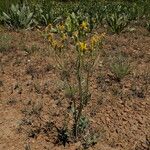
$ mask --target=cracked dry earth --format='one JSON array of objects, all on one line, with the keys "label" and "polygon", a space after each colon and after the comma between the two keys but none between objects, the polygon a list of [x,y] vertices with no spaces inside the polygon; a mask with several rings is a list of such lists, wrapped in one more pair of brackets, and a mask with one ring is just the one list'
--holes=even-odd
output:
[{"label": "cracked dry earth", "polygon": [[[8,31],[4,29],[0,31],[0,37],[6,34],[11,37],[10,41],[4,45],[8,49],[0,52],[0,150],[30,150],[29,147],[33,150],[78,150],[82,149],[81,142],[67,144],[65,148],[61,145],[55,143],[57,133],[54,131],[48,131],[48,135],[42,132],[37,133],[36,136],[29,135],[31,130],[35,129],[35,126],[40,127],[49,120],[59,126],[63,124],[64,113],[67,106],[66,98],[60,88],[59,82],[61,84],[60,76],[58,70],[53,67],[53,62],[49,52],[48,43],[35,31]],[[93,145],[88,149],[93,150],[150,150],[150,34],[143,28],[136,27],[136,30],[132,32],[126,32],[119,35],[112,35],[106,34],[105,41],[103,47],[103,52],[101,56],[102,63],[101,68],[94,71],[90,81],[91,87],[92,98],[84,112],[90,121],[91,129],[100,134],[97,144]],[[130,74],[128,75],[119,83],[113,80],[109,67],[109,57],[117,54],[119,50],[127,57],[131,64],[132,70]],[[42,109],[41,113],[42,119],[38,119],[34,116],[27,117],[24,113],[26,109],[30,110],[33,102],[42,104]],[[24,119],[28,119],[32,120],[32,124],[20,126]]]}]

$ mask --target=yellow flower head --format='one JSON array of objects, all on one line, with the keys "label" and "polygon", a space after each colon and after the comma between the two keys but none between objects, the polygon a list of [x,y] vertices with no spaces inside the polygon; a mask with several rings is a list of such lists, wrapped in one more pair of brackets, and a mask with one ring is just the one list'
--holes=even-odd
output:
[{"label": "yellow flower head", "polygon": [[95,35],[91,38],[90,42],[91,44],[91,48],[94,49],[95,45],[98,43],[99,39],[98,35]]},{"label": "yellow flower head", "polygon": [[57,41],[53,40],[51,43],[52,47],[55,48],[56,48],[57,44]]},{"label": "yellow flower head", "polygon": [[62,39],[63,41],[67,40],[67,36],[64,32],[62,35]]},{"label": "yellow flower head", "polygon": [[105,37],[106,33],[102,33],[100,37],[101,37],[101,39]]},{"label": "yellow flower head", "polygon": [[63,25],[58,25],[58,29],[61,31],[64,31],[65,30],[65,26],[62,24]]},{"label": "yellow flower head", "polygon": [[79,47],[81,51],[86,51],[87,49],[87,44],[84,42],[79,42]]},{"label": "yellow flower head", "polygon": [[48,37],[48,41],[51,42],[53,41],[53,37],[52,34],[49,34]]},{"label": "yellow flower head", "polygon": [[55,49],[59,48],[63,48],[63,44],[57,41],[58,40],[53,40],[51,43],[52,48]]},{"label": "yellow flower head", "polygon": [[52,25],[50,24],[45,28],[45,32],[48,32],[52,27]]},{"label": "yellow flower head", "polygon": [[94,48],[100,41],[101,43],[101,41],[105,35],[105,33],[100,34],[102,35],[97,35],[97,34],[92,37],[90,41],[91,47],[91,49],[95,49]]},{"label": "yellow flower head", "polygon": [[85,21],[83,21],[81,25],[81,29],[86,30],[88,29],[88,23]]}]

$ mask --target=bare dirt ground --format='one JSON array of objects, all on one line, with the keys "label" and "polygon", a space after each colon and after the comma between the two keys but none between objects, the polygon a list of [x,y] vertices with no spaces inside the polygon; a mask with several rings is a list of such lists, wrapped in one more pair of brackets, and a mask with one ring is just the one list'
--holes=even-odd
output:
[{"label": "bare dirt ground", "polygon": [[[60,87],[61,83],[60,75],[58,71],[54,66],[50,53],[50,49],[48,44],[37,31],[26,31],[22,30],[18,31],[9,31],[5,29],[0,29],[0,37],[6,37],[0,40],[0,150],[31,150],[58,150],[64,149],[71,150],[78,150],[82,149],[80,141],[74,144],[71,142],[64,147],[56,142],[57,132],[51,127],[53,123],[60,128],[63,123],[64,116],[67,105],[66,99]],[[143,28],[136,26],[134,31],[127,31],[118,35],[106,34],[101,57],[102,63],[100,69],[95,71],[91,78],[91,88],[92,98],[84,112],[85,115],[88,116],[92,130],[100,135],[97,143],[89,148],[91,150],[150,150],[150,33]],[[132,68],[130,74],[125,77],[121,82],[116,82],[109,68],[110,64],[110,57],[116,55],[121,51],[125,57],[127,57]]]}]

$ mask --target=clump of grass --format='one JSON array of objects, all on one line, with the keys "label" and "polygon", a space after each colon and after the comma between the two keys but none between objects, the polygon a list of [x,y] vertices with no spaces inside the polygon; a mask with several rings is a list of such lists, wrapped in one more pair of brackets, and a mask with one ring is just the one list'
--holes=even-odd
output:
[{"label": "clump of grass", "polygon": [[61,128],[59,129],[58,127],[57,129],[58,134],[57,137],[57,142],[63,144],[64,148],[68,142],[69,144],[69,136],[68,129],[65,127]]},{"label": "clump of grass", "polygon": [[6,52],[10,50],[11,48],[11,43],[12,37],[10,35],[6,34],[2,34],[0,37],[0,52],[3,53],[1,52]]},{"label": "clump of grass", "polygon": [[88,135],[84,138],[84,140],[83,144],[82,144],[84,149],[87,149],[92,146],[96,144],[97,143],[99,138],[99,134],[97,133],[92,133]]},{"label": "clump of grass", "polygon": [[43,108],[42,104],[39,102],[35,103],[33,101],[30,105],[23,110],[22,109],[22,113],[26,115],[26,116],[30,116],[34,115],[38,117],[40,116]]},{"label": "clump of grass", "polygon": [[29,75],[31,75],[32,79],[36,76],[37,72],[36,68],[30,65],[29,65],[26,70],[26,73]]},{"label": "clump of grass", "polygon": [[130,73],[130,65],[127,59],[121,55],[117,56],[112,59],[112,61],[110,65],[110,69],[111,71],[114,75],[116,80],[120,82],[124,77]]},{"label": "clump of grass", "polygon": [[40,101],[36,102],[33,102],[31,99],[26,105],[24,109],[20,111],[24,114],[22,115],[24,115],[20,122],[17,130],[20,132],[22,131],[26,131],[25,132],[27,136],[28,137],[32,138],[36,138],[43,130],[44,132],[46,128],[45,123],[42,119],[41,114],[43,110],[43,106]]},{"label": "clump of grass", "polygon": [[106,11],[107,12],[106,15],[106,20],[107,24],[113,33],[119,34],[120,33],[125,29],[125,26],[126,28],[129,22],[129,17],[127,13],[125,12],[127,8],[123,5],[118,4],[116,5],[109,6],[108,4],[108,7]]},{"label": "clump of grass", "polygon": [[7,101],[7,105],[13,106],[14,105],[17,103],[16,99],[10,99]]},{"label": "clump of grass", "polygon": [[21,50],[25,51],[28,55],[30,55],[36,52],[37,50],[38,52],[40,48],[35,44],[33,44],[30,46],[26,46],[26,44],[24,43],[22,43],[19,45]]}]

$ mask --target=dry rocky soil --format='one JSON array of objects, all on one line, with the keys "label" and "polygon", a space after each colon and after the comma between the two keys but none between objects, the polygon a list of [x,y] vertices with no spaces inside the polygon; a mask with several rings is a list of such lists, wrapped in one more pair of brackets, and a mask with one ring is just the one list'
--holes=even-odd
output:
[{"label": "dry rocky soil", "polygon": [[[41,35],[38,31],[32,31],[24,30],[14,31],[2,28],[0,28],[0,150],[74,150],[83,150],[82,141],[74,143],[70,141],[65,147],[57,141],[57,132],[53,127],[54,123],[58,128],[63,125],[63,121],[68,104],[61,88],[61,79],[59,71],[55,67],[53,59],[51,56],[49,44]],[[91,76],[90,84],[92,97],[87,107],[84,111],[84,115],[88,117],[90,126],[89,132],[98,133],[99,137],[96,143],[89,146],[89,150],[150,150],[150,34],[145,28],[135,26],[134,30],[128,30],[119,35],[107,34],[104,41],[99,69],[95,70]],[[117,56],[120,52],[125,56],[130,63],[131,69],[130,73],[119,82],[114,79],[114,76],[110,70],[111,56]],[[70,119],[67,123],[71,123]],[[101,29],[102,31],[106,29]]]}]

